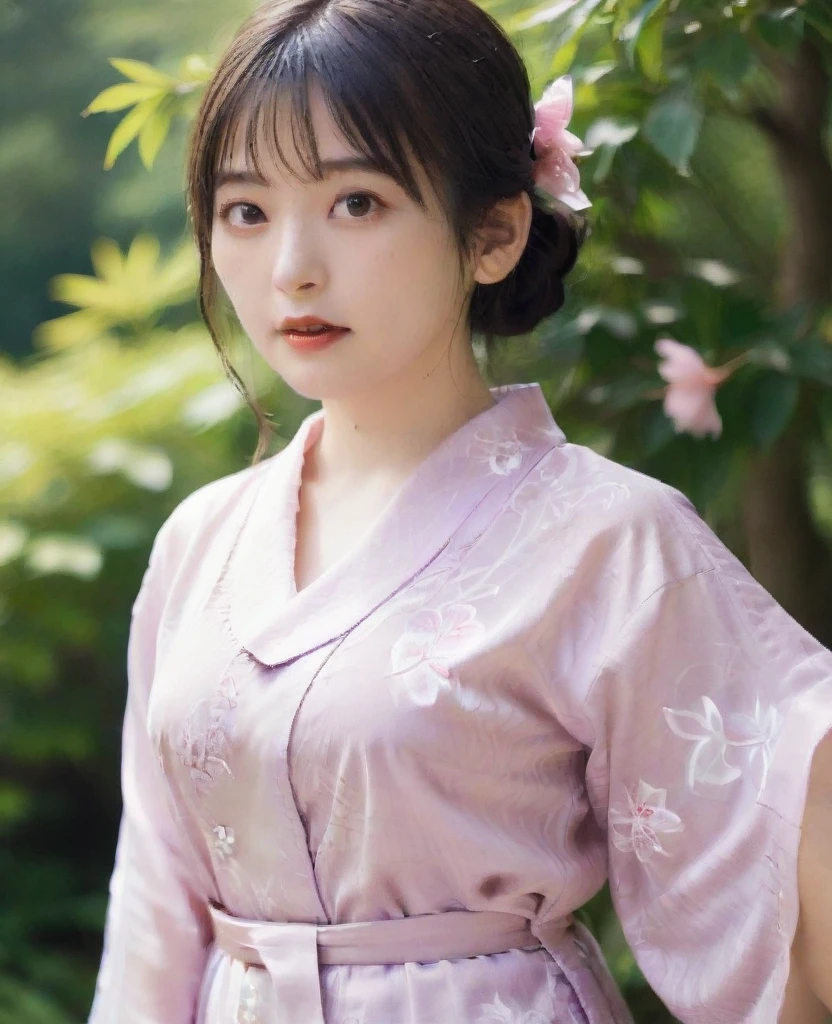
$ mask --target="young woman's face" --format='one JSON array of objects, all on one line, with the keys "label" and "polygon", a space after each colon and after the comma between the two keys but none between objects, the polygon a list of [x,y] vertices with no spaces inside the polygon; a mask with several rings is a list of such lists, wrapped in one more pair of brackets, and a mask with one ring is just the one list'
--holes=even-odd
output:
[{"label": "young woman's face", "polygon": [[[462,309],[473,277],[466,273],[460,280],[459,263],[450,228],[421,168],[416,172],[429,208],[424,212],[391,178],[370,169],[332,170],[322,182],[295,179],[275,160],[266,169],[267,184],[219,183],[215,198],[212,243],[213,265],[245,331],[266,362],[297,393],[318,400],[369,394],[394,377],[401,383],[411,374],[425,374],[447,356],[449,345],[471,345]],[[317,316],[350,332],[319,351],[298,351],[279,330],[285,317]],[[320,93],[314,89],[309,99],[322,162],[357,157],[340,134]],[[287,124],[277,124],[283,149],[293,168],[304,173]],[[242,131],[238,133],[228,165],[232,171],[247,170]]]}]

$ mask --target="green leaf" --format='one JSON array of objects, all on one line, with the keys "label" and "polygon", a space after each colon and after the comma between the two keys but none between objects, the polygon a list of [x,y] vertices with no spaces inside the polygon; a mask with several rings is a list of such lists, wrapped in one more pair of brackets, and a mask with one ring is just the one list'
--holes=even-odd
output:
[{"label": "green leaf", "polygon": [[662,98],[650,108],[642,126],[643,133],[656,150],[672,164],[682,175],[689,174],[689,161],[696,147],[703,118],[703,108],[687,89],[683,92],[671,93]]},{"label": "green leaf", "polygon": [[767,448],[781,435],[787,426],[795,410],[799,393],[798,381],[793,377],[771,371],[760,374],[752,389],[751,408],[751,435],[759,447]]},{"label": "green leaf", "polygon": [[690,438],[691,444],[686,454],[689,459],[692,477],[689,496],[697,508],[705,510],[709,503],[718,499],[731,479],[737,452],[730,438],[724,435],[719,438]]},{"label": "green leaf", "polygon": [[664,414],[662,402],[657,401],[645,406],[641,418],[642,443],[644,454],[648,456],[653,455],[675,439],[675,433],[672,421]]},{"label": "green leaf", "polygon": [[121,250],[114,240],[107,238],[98,238],[91,244],[91,261],[97,276],[103,279],[109,279],[112,283],[121,276],[123,268],[123,258]]},{"label": "green leaf", "polygon": [[832,345],[819,338],[810,338],[797,343],[788,350],[791,363],[790,370],[797,375],[823,385],[828,388],[832,388]]},{"label": "green leaf", "polygon": [[527,6],[508,17],[502,19],[504,27],[511,33],[525,31],[543,24],[555,22],[568,15],[574,4],[573,0],[555,0],[555,2],[546,2],[537,4],[530,10]]},{"label": "green leaf", "polygon": [[109,62],[126,77],[140,83],[168,89],[174,84],[174,80],[170,76],[146,63],[131,59],[117,58],[110,58]]},{"label": "green leaf", "polygon": [[134,237],[129,247],[125,260],[124,269],[127,276],[136,279],[141,278],[152,279],[155,275],[161,249],[159,239],[153,234],[143,232]]},{"label": "green leaf", "polygon": [[576,35],[580,36],[589,26],[592,20],[592,16],[604,0],[580,0],[576,3],[559,3],[547,5],[529,18],[527,10],[505,21],[505,26],[509,32],[522,32],[545,23],[552,23],[547,40],[548,47],[554,51],[563,47]]},{"label": "green leaf", "polygon": [[146,120],[140,131],[138,141],[139,154],[143,164],[148,170],[152,169],[155,160],[168,134],[174,111],[173,104],[167,103],[161,107]]},{"label": "green leaf", "polygon": [[722,27],[717,35],[711,38],[701,48],[696,64],[697,69],[711,76],[725,95],[732,101],[738,100],[742,83],[752,69],[752,52],[746,36],[738,31]]},{"label": "green leaf", "polygon": [[67,315],[43,322],[36,327],[32,335],[34,344],[41,349],[56,351],[87,343],[98,337],[107,327],[97,313],[85,308]]},{"label": "green leaf", "polygon": [[803,18],[798,8],[793,7],[776,10],[764,11],[755,19],[754,26],[760,39],[769,46],[783,54],[789,59],[793,59],[796,55],[802,39],[804,26]]},{"label": "green leaf", "polygon": [[664,25],[664,7],[667,0],[648,0],[625,27],[621,35],[622,40],[626,41],[626,53],[630,66],[634,69],[637,59],[646,76],[654,81],[660,80],[662,71],[662,48]]},{"label": "green leaf", "polygon": [[152,116],[159,106],[164,98],[164,94],[160,92],[155,96],[141,102],[134,107],[117,126],[110,139],[105,156],[104,169],[111,169],[117,158],[138,134],[147,120]]},{"label": "green leaf", "polygon": [[49,290],[52,298],[57,301],[82,308],[108,308],[110,297],[110,290],[106,283],[95,278],[83,275],[73,274],[61,274],[52,279]]},{"label": "green leaf", "polygon": [[581,38],[581,33],[576,33],[573,37],[564,44],[556,49],[549,70],[549,75],[551,79],[561,76],[569,71],[575,58]]},{"label": "green leaf", "polygon": [[801,9],[803,19],[815,29],[828,43],[832,43],[832,11],[827,0],[808,0]]},{"label": "green leaf", "polygon": [[134,83],[122,83],[106,89],[95,97],[86,109],[82,112],[82,116],[100,112],[110,112],[120,110],[156,95],[159,91],[158,86]]},{"label": "green leaf", "polygon": [[650,19],[640,34],[636,50],[638,61],[643,73],[651,82],[658,83],[664,80],[663,46],[666,16],[666,11],[662,10],[654,17]]},{"label": "green leaf", "polygon": [[203,83],[209,81],[214,69],[202,55],[196,54],[191,54],[182,59],[179,72],[180,76],[184,81],[194,83]]}]

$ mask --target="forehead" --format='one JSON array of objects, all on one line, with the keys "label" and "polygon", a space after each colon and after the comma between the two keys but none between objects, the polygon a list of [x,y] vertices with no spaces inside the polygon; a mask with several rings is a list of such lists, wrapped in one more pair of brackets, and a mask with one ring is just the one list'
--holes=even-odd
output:
[{"label": "forehead", "polygon": [[250,103],[244,107],[229,133],[225,159],[219,156],[217,172],[230,168],[254,170],[259,166],[268,182],[281,177],[287,172],[298,178],[308,177],[316,156],[322,159],[339,159],[360,157],[339,129],[319,88],[312,85],[308,95],[308,129],[298,122],[297,107],[286,93],[276,95],[265,108],[258,109]]},{"label": "forehead", "polygon": [[319,84],[312,79],[304,96],[286,89],[243,102],[233,123],[226,129],[214,161],[214,192],[228,179],[228,172],[244,172],[245,177],[235,176],[233,182],[274,186],[293,178],[303,183],[319,182],[335,171],[362,170],[379,174],[396,183],[425,213],[442,205],[434,182],[416,158],[407,140],[402,137],[401,146],[419,195],[387,165],[380,164],[383,157],[373,154],[374,145],[362,141],[356,132],[351,141],[342,131]]}]

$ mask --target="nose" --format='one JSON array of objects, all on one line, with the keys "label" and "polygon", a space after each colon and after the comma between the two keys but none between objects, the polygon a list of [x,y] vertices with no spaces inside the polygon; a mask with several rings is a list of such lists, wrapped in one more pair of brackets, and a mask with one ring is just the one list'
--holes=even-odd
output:
[{"label": "nose", "polygon": [[321,250],[316,240],[314,231],[309,224],[298,219],[286,220],[278,229],[272,269],[272,283],[273,287],[287,294],[313,290],[322,286],[325,280],[326,270]]}]

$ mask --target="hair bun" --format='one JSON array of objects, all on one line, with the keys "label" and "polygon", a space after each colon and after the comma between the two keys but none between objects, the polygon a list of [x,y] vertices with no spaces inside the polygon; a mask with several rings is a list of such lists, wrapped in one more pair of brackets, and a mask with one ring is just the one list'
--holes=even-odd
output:
[{"label": "hair bun", "polygon": [[574,266],[586,233],[586,219],[570,212],[566,212],[559,206],[554,209],[544,209],[533,195],[533,216],[526,248],[512,272],[503,280],[491,285],[476,285],[471,307],[471,329],[487,336],[509,337],[528,333],[561,308],[565,301],[564,279]]}]

